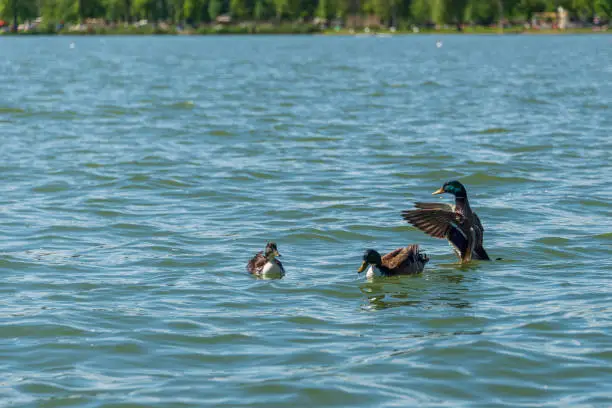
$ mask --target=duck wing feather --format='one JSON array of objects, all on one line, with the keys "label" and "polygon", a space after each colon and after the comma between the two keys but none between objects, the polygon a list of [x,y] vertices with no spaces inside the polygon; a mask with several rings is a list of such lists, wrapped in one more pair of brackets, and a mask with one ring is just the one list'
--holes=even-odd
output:
[{"label": "duck wing feather", "polygon": [[397,274],[412,274],[421,272],[426,262],[419,252],[419,245],[410,245],[406,247],[399,248],[385,255],[382,259],[383,265],[385,266]]},{"label": "duck wing feather", "polygon": [[436,209],[419,209],[415,210],[402,211],[402,217],[408,222],[422,231],[433,237],[442,239],[446,238],[452,244],[462,257],[468,251],[470,231],[466,226],[466,218],[462,215],[451,211]]},{"label": "duck wing feather", "polygon": [[252,274],[256,274],[261,273],[262,270],[267,261],[266,260],[266,259],[263,255],[263,251],[260,251],[248,262],[247,267],[247,271]]}]

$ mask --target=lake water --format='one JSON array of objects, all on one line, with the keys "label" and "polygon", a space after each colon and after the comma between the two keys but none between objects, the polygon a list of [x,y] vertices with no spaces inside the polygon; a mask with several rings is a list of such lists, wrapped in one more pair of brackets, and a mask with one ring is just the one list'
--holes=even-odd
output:
[{"label": "lake water", "polygon": [[[0,85],[0,226],[0,407],[190,407],[209,406],[298,407],[498,406],[579,407],[612,405],[612,137],[612,36],[464,36],[443,36],[443,47],[436,48],[433,35],[384,38],[314,37],[112,37],[0,38]],[[462,180],[485,227],[485,248],[497,261],[458,266],[448,242],[431,238],[403,221],[399,213],[419,201],[451,202],[451,197],[430,196],[445,180]],[[365,247],[385,251],[418,242],[432,259],[422,275],[369,283],[356,273]],[[276,240],[288,275],[283,280],[261,281],[244,272],[248,259],[268,241]]]}]

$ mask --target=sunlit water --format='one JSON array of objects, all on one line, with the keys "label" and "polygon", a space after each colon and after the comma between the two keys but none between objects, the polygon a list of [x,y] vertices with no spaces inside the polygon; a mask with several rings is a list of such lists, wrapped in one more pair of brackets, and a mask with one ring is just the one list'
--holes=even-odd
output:
[{"label": "sunlit water", "polygon": [[[354,38],[299,37],[139,38],[0,38],[1,269],[0,294],[0,407],[378,406],[610,406],[612,402],[612,167],[612,37],[603,36],[445,36],[443,48],[435,47],[436,37]],[[403,222],[399,213],[417,201],[442,199],[429,194],[454,177],[466,184],[471,202],[485,225],[485,246],[490,255],[504,260],[459,267],[447,242],[431,238]],[[416,242],[432,257],[423,275],[368,283],[356,274],[365,247],[385,251]],[[245,273],[246,261],[268,241],[276,240],[288,275],[283,280],[259,281]]]}]

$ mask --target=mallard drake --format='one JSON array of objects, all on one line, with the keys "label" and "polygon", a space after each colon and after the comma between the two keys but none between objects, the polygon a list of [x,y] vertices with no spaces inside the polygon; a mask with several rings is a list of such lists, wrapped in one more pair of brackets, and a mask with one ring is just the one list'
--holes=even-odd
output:
[{"label": "mallard drake", "polygon": [[420,252],[418,245],[412,245],[402,248],[398,248],[382,257],[375,249],[367,249],[363,256],[363,261],[357,272],[362,273],[369,265],[366,275],[367,278],[380,277],[387,277],[401,275],[408,275],[420,273],[423,271],[425,265],[429,260],[426,254]]},{"label": "mallard drake", "polygon": [[455,195],[455,205],[440,203],[426,203],[418,202],[414,204],[417,209],[402,211],[402,217],[407,221],[424,232],[435,238],[447,239],[462,263],[468,262],[473,259],[484,260],[491,260],[483,247],[483,239],[484,229],[477,214],[470,207],[465,187],[458,180],[446,182],[440,189],[432,193],[433,195],[447,193]]},{"label": "mallard drake", "polygon": [[265,278],[282,278],[285,274],[284,268],[281,262],[276,258],[281,256],[277,249],[277,245],[273,242],[268,242],[264,251],[259,252],[248,262],[247,267],[248,272],[257,276]]}]

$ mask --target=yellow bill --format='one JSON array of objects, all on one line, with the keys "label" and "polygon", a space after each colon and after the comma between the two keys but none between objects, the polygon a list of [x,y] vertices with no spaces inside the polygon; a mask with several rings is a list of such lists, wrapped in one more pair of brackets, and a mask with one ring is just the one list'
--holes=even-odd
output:
[{"label": "yellow bill", "polygon": [[361,265],[357,271],[359,273],[363,272],[366,268],[368,264],[367,263],[366,261],[363,261]]}]

